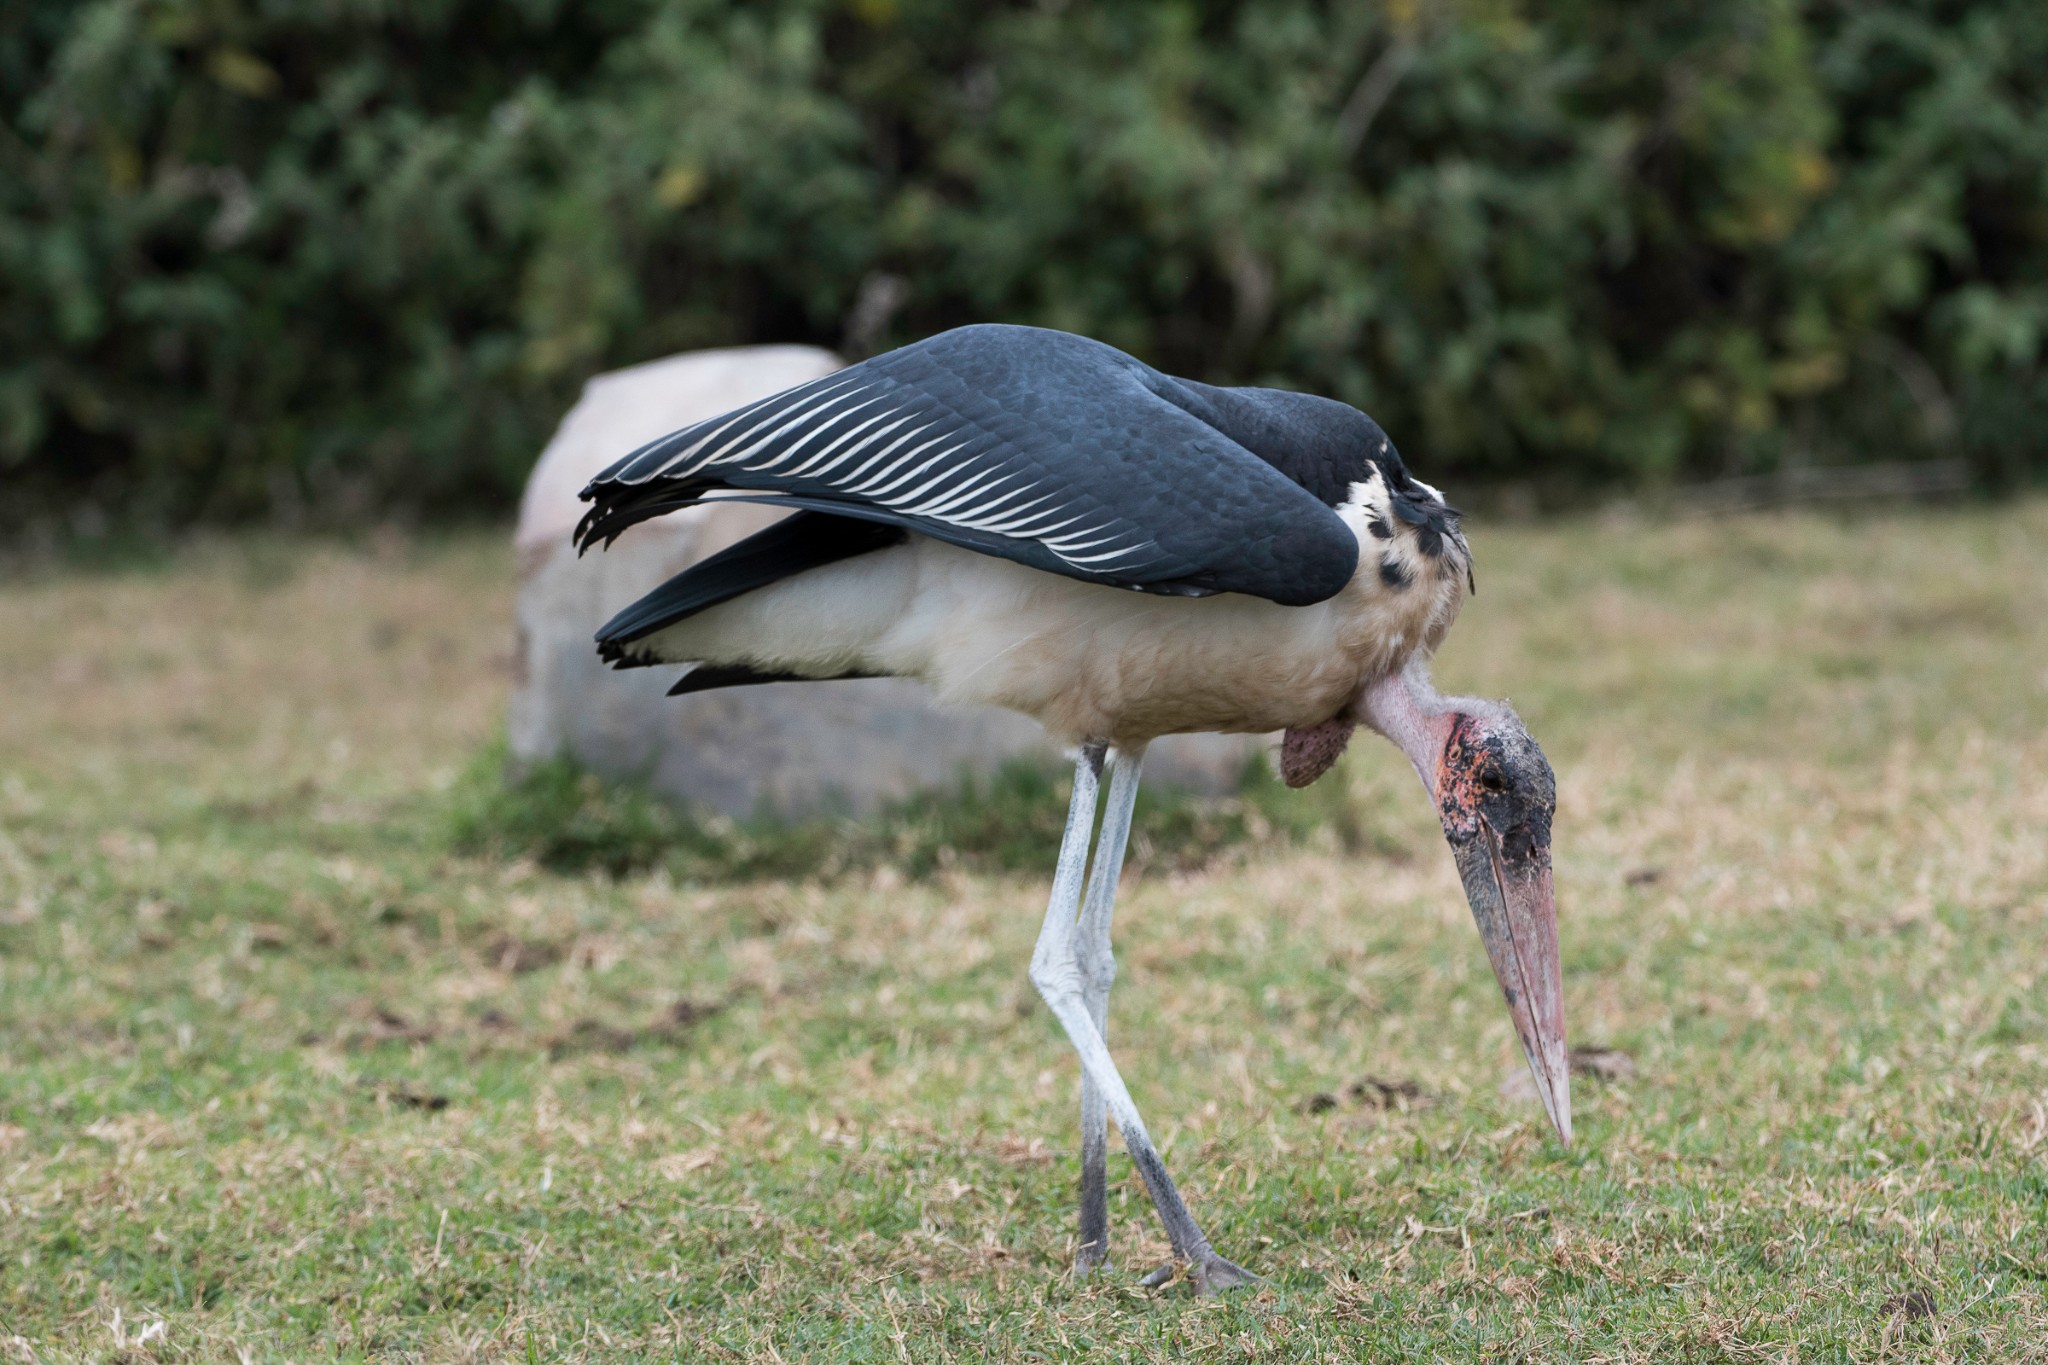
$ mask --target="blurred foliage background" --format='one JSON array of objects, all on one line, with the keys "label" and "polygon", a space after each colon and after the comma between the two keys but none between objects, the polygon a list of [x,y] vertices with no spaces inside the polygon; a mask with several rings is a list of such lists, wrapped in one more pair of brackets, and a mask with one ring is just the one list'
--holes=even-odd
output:
[{"label": "blurred foliage background", "polygon": [[1618,0],[1015,4],[871,0],[13,0],[0,25],[0,518],[113,513],[159,525],[255,516],[314,522],[502,508],[589,373],[691,347],[804,340],[863,354],[971,320],[1032,322],[1091,333],[1194,378],[1315,388],[1371,409],[1430,476],[1563,488],[1660,483],[1813,464],[1966,456],[1984,484],[2012,486],[2048,472],[2048,9],[2035,0],[1681,0],[1649,7]]}]

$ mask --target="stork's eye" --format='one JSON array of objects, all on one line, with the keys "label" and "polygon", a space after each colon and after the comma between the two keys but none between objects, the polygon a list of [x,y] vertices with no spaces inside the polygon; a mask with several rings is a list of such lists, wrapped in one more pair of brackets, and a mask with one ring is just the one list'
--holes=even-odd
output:
[{"label": "stork's eye", "polygon": [[1505,778],[1496,770],[1487,770],[1480,775],[1478,781],[1480,786],[1484,791],[1495,794],[1503,793],[1509,788]]}]

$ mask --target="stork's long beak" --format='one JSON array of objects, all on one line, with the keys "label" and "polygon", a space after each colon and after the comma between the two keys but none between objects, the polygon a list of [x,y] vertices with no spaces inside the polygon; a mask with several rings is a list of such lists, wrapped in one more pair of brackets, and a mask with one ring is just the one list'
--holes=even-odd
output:
[{"label": "stork's long beak", "polygon": [[1547,855],[1508,862],[1503,859],[1500,840],[1482,820],[1475,836],[1452,845],[1470,905],[1534,1078],[1539,1097],[1562,1142],[1572,1140],[1569,1071],[1564,1032],[1561,972],[1554,893]]}]

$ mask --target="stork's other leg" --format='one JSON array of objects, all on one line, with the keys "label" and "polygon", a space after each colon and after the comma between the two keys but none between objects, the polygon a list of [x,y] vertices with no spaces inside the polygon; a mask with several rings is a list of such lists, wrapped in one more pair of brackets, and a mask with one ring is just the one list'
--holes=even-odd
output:
[{"label": "stork's other leg", "polygon": [[1176,1258],[1187,1263],[1198,1290],[1206,1293],[1254,1281],[1255,1276],[1217,1255],[1193,1219],[1165,1167],[1090,1014],[1076,949],[1077,911],[1081,897],[1103,753],[1100,746],[1086,750],[1076,767],[1074,791],[1048,908],[1031,962],[1031,978],[1064,1028],[1081,1061],[1085,1075],[1096,1083],[1157,1208]]},{"label": "stork's other leg", "polygon": [[[1143,745],[1111,754],[1111,781],[1103,824],[1095,847],[1094,862],[1079,920],[1075,948],[1084,1001],[1096,1031],[1106,1044],[1108,999],[1116,971],[1111,942],[1112,919],[1145,752]],[[1086,1274],[1107,1260],[1109,1246],[1106,1173],[1107,1107],[1101,1087],[1084,1071],[1081,1084],[1082,1170],[1078,1273]]]}]

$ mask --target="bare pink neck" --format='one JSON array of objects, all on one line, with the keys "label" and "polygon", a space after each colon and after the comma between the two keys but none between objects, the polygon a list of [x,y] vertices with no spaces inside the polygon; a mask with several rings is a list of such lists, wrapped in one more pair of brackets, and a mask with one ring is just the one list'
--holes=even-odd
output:
[{"label": "bare pink neck", "polygon": [[1426,674],[1418,668],[1391,674],[1367,686],[1356,701],[1355,711],[1364,723],[1399,747],[1409,758],[1427,790],[1434,796],[1437,786],[1442,755],[1456,714],[1452,705],[1434,689]]}]

